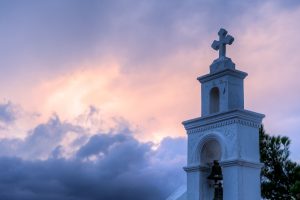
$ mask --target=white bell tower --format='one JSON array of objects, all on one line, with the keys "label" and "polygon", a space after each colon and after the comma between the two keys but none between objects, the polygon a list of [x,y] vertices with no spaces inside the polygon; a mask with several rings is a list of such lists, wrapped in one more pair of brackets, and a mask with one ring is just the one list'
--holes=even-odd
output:
[{"label": "white bell tower", "polygon": [[210,67],[210,73],[198,78],[201,84],[201,92],[202,102],[201,117],[182,122],[188,134],[188,157],[187,166],[183,168],[187,174],[187,200],[213,200],[214,192],[214,188],[212,182],[207,179],[212,164],[214,160],[218,160],[221,166],[223,175],[223,200],[261,200],[260,185],[260,173],[262,165],[260,162],[259,147],[259,129],[264,115],[250,111],[244,109],[244,87],[243,82],[248,73],[246,73],[235,69],[235,65],[230,58],[226,57],[226,44],[232,44],[234,38],[227,34],[226,29],[221,29],[218,33],[219,37],[219,41],[213,41],[212,48],[219,51],[219,58],[215,60]]}]

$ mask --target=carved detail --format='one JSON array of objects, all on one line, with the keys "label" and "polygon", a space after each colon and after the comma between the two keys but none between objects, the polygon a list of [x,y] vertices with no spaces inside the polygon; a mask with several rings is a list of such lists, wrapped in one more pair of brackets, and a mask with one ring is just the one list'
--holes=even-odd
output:
[{"label": "carved detail", "polygon": [[233,139],[234,135],[235,135],[232,129],[227,129],[229,128],[225,129],[224,133],[224,137],[225,136],[230,139]]},{"label": "carved detail", "polygon": [[230,119],[232,120],[228,120],[212,124],[199,127],[195,128],[194,128],[187,130],[187,134],[191,134],[199,132],[201,132],[212,129],[228,125],[235,123],[240,124],[246,126],[257,128],[261,127],[260,126],[260,123],[257,123],[240,119]]}]

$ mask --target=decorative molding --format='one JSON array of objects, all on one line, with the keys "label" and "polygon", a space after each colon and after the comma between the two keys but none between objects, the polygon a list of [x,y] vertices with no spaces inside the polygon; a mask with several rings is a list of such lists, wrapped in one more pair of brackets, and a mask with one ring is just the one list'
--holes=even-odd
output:
[{"label": "decorative molding", "polygon": [[259,163],[250,161],[248,161],[241,159],[235,159],[237,160],[232,160],[222,161],[221,160],[220,165],[225,168],[227,167],[238,166],[253,168],[257,169],[261,169],[264,165],[263,163]]},{"label": "decorative molding", "polygon": [[182,123],[187,131],[187,134],[191,134],[208,130],[232,124],[240,124],[244,126],[254,127],[255,128],[259,128],[261,124],[262,119],[265,115],[257,113],[250,111],[237,109],[237,110],[228,111],[228,112],[219,113],[203,117],[193,119],[185,121]]},{"label": "decorative molding", "polygon": [[227,120],[212,124],[203,126],[196,128],[189,129],[187,130],[187,134],[191,134],[199,132],[201,132],[212,129],[220,127],[225,126],[232,124],[240,124],[246,126],[257,128],[259,128],[261,123],[257,123],[240,119],[231,119]]}]

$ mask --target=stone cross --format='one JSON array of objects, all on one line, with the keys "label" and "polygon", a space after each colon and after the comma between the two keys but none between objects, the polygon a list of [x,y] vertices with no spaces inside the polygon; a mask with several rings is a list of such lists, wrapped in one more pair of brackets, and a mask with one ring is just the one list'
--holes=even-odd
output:
[{"label": "stone cross", "polygon": [[219,37],[219,41],[214,40],[211,46],[214,50],[219,50],[219,58],[224,57],[226,57],[226,46],[227,44],[231,45],[233,43],[234,39],[231,35],[227,35],[228,32],[225,29],[221,28],[218,33]]}]

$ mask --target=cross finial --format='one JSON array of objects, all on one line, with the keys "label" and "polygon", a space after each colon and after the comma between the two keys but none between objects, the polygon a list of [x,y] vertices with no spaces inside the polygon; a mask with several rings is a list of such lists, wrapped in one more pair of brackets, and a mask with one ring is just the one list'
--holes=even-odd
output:
[{"label": "cross finial", "polygon": [[226,46],[227,44],[231,45],[233,43],[234,39],[231,35],[227,35],[228,32],[225,29],[221,28],[218,33],[219,37],[219,41],[214,40],[211,46],[214,50],[219,50],[219,58],[224,57],[226,57]]}]

